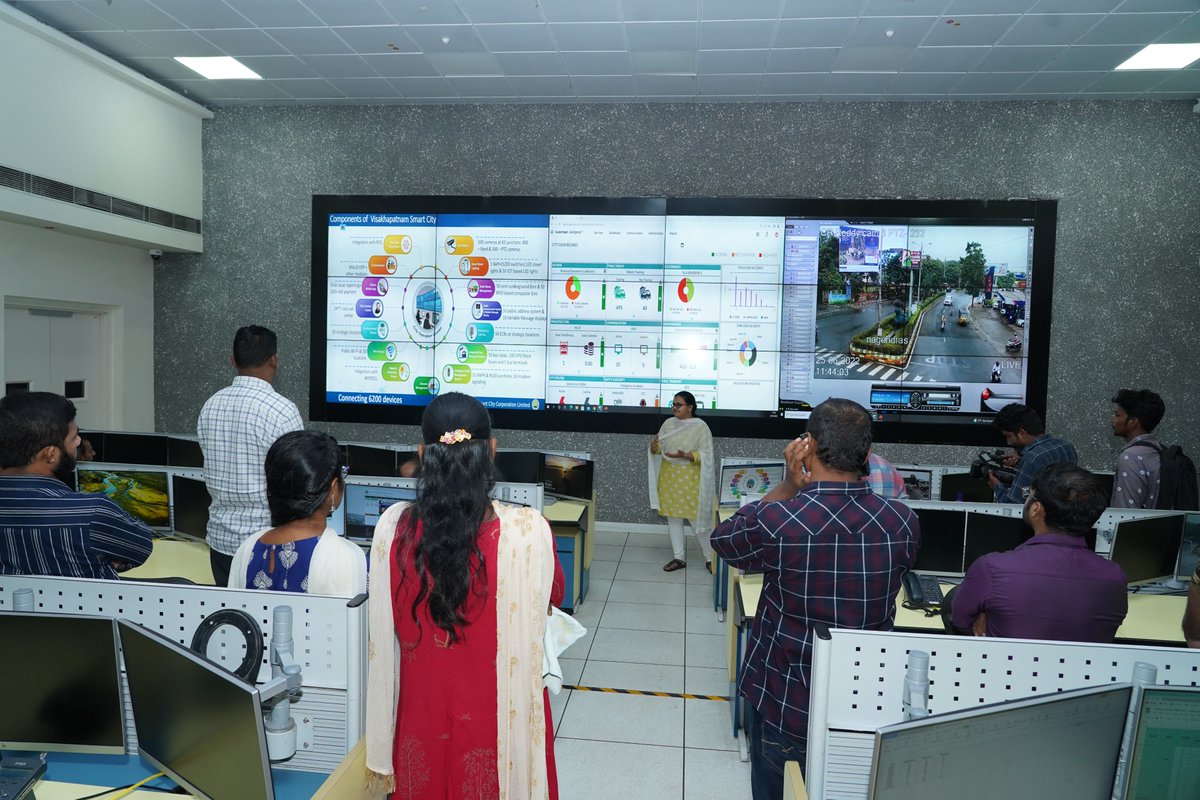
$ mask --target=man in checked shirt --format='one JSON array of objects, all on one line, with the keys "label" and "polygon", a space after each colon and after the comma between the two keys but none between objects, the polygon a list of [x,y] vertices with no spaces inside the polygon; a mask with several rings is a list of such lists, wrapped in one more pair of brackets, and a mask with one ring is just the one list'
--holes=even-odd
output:
[{"label": "man in checked shirt", "polygon": [[237,373],[231,385],[218,391],[207,400],[199,415],[197,431],[204,458],[204,478],[212,499],[207,532],[212,572],[217,586],[227,586],[234,553],[246,537],[272,527],[266,494],[265,455],[272,445],[282,434],[303,429],[303,421],[294,403],[276,392],[272,386],[280,370],[276,333],[264,327],[253,325],[240,328],[235,335],[232,361]]},{"label": "man in checked shirt", "polygon": [[795,759],[805,769],[811,659],[815,622],[834,627],[879,630],[891,630],[903,572],[915,562],[920,541],[917,516],[903,503],[878,496],[861,477],[873,443],[870,418],[864,408],[852,401],[835,397],[814,408],[805,434],[785,447],[786,478],[758,502],[746,505],[711,534],[712,549],[738,569],[763,573],[763,590],[748,641],[739,690],[747,701],[752,789],[754,800],[777,800],[783,793],[783,763]]}]

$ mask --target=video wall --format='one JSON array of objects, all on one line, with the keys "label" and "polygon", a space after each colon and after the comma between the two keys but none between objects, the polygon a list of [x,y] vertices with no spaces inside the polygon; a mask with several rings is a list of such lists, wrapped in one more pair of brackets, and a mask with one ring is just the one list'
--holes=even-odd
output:
[{"label": "video wall", "polygon": [[877,201],[315,196],[313,202],[313,265],[311,411],[312,419],[416,423],[422,407],[440,392],[461,391],[479,397],[502,426],[554,430],[655,431],[677,391],[691,391],[716,434],[795,436],[812,407],[828,397],[849,397],[871,410],[880,440],[992,442],[986,423],[1009,401],[1044,407],[1056,208],[1054,201]]}]

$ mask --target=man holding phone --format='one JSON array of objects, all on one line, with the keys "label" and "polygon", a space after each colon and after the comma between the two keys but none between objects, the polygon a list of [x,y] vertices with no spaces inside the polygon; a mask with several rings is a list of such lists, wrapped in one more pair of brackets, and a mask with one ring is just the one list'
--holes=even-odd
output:
[{"label": "man holding phone", "polygon": [[786,477],[758,502],[747,504],[714,531],[711,538],[713,549],[738,569],[763,573],[763,590],[749,638],[738,692],[747,699],[752,787],[754,800],[777,800],[783,793],[783,763],[795,759],[805,768],[811,659],[815,622],[842,628],[891,630],[903,574],[916,560],[920,539],[917,517],[904,503],[876,495],[862,477],[872,446],[871,422],[865,408],[852,401],[835,397],[816,406],[808,421],[807,433],[785,447]]}]

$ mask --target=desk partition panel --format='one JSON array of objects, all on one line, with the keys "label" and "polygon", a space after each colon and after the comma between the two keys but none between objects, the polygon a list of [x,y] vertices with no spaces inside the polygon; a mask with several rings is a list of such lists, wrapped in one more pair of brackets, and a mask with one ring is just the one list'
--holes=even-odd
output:
[{"label": "desk partition panel", "polygon": [[902,699],[909,652],[919,650],[929,654],[929,711],[933,714],[1064,690],[1131,681],[1135,662],[1144,662],[1157,666],[1158,684],[1200,686],[1200,653],[1185,648],[1128,646],[834,629],[827,638],[815,637],[811,681],[808,758],[805,776],[810,800],[867,800],[875,729],[903,720]]},{"label": "desk partition panel", "polygon": [[[347,598],[224,588],[34,576],[1,575],[0,580],[0,611],[13,611],[13,592],[23,588],[33,589],[35,612],[123,617],[188,647],[198,625],[213,612],[224,608],[243,609],[256,619],[268,643],[271,635],[274,606],[292,606],[296,662],[302,666],[303,695],[293,702],[293,716],[298,724],[298,747],[295,757],[278,765],[284,769],[330,773],[361,737],[365,729],[366,653],[366,603],[350,608]],[[232,670],[239,665],[246,651],[242,635],[227,628],[217,628],[209,643],[207,658]],[[138,752],[127,686],[125,692],[128,752]],[[265,653],[257,681],[270,680],[270,667]]]}]

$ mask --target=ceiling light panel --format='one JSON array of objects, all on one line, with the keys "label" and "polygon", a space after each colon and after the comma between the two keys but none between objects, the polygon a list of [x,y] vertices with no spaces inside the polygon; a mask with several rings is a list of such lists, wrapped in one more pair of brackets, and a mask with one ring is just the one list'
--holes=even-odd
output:
[{"label": "ceiling light panel", "polygon": [[202,76],[211,80],[262,80],[261,76],[235,59],[227,56],[211,57],[190,57],[182,56],[174,59]]},{"label": "ceiling light panel", "polygon": [[1200,43],[1179,44],[1155,44],[1149,45],[1124,62],[1115,68],[1121,70],[1178,69],[1185,67],[1200,58]]}]

